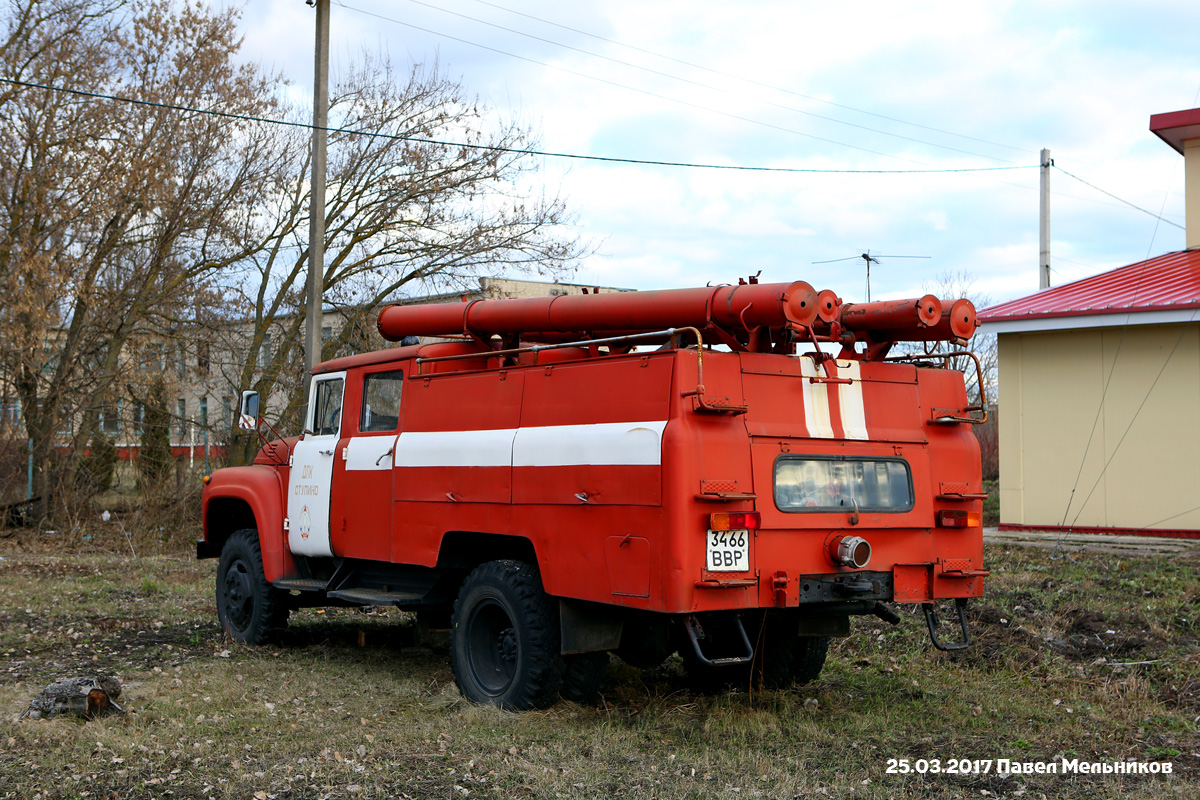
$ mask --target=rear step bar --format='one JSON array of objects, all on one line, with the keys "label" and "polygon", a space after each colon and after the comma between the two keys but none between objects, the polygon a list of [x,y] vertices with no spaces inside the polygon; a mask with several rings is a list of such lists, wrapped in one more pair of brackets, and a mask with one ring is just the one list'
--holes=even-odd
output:
[{"label": "rear step bar", "polygon": [[944,651],[954,651],[966,649],[970,644],[970,636],[965,614],[968,602],[967,598],[956,598],[955,603],[957,619],[962,635],[961,641],[950,643],[940,642],[935,630],[940,623],[937,615],[936,606],[932,603],[923,603],[922,607],[931,641],[935,648]]},{"label": "rear step bar", "polygon": [[740,616],[734,616],[733,620],[746,652],[744,656],[723,657],[710,659],[702,651],[699,641],[707,637],[695,615],[688,615],[685,620],[685,628],[696,656],[703,663],[709,666],[725,666],[750,662],[754,655],[754,650],[745,631]]}]

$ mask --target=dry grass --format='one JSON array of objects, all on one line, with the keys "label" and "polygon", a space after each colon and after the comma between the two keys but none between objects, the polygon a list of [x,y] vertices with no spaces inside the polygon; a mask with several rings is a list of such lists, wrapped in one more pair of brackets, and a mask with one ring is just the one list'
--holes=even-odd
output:
[{"label": "dry grass", "polygon": [[[185,555],[145,557],[113,550],[67,556],[7,551],[0,549],[0,788],[0,798],[346,798],[587,797],[672,798],[921,797],[1200,797],[1200,565],[1096,555],[1051,561],[1047,551],[995,547],[988,555],[994,576],[972,615],[976,644],[959,656],[933,652],[916,615],[895,629],[873,620],[856,620],[854,636],[836,643],[820,681],[790,692],[703,696],[689,693],[677,660],[645,673],[614,662],[604,704],[596,709],[562,703],[546,711],[516,715],[468,705],[458,696],[444,655],[415,645],[410,618],[397,612],[298,612],[282,644],[258,649],[231,646],[219,636],[212,596],[213,562],[196,563]],[[1061,757],[1172,761],[1172,776],[886,775],[888,758],[1009,758],[1043,761]],[[113,673],[123,680],[129,716],[96,721],[15,721],[34,693],[56,678],[92,673]]]}]

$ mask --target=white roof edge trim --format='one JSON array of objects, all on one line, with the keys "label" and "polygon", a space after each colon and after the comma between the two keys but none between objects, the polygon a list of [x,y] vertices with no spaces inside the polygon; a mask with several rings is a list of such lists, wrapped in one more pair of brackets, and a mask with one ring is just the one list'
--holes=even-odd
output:
[{"label": "white roof edge trim", "polygon": [[1200,309],[1176,309],[1170,310],[1143,312],[1132,312],[1056,317],[1042,317],[1024,320],[1008,320],[992,322],[984,321],[978,333],[989,334],[1048,331],[1140,325],[1184,323],[1200,320]]}]

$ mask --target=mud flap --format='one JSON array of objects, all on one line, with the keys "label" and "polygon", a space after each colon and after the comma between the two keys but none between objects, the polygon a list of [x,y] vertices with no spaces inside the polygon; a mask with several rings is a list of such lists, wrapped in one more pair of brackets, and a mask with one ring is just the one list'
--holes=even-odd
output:
[{"label": "mud flap", "polygon": [[935,603],[923,603],[922,607],[931,641],[935,648],[944,651],[953,651],[965,649],[970,645],[970,636],[965,614],[968,601],[967,598],[956,598],[955,603],[956,615],[962,635],[961,641],[948,643],[943,642],[937,637],[936,629],[940,623],[938,618]]}]

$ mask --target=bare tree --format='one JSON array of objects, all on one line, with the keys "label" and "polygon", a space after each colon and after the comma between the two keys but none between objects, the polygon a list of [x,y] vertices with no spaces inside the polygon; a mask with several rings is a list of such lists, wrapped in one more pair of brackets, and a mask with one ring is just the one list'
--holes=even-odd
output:
[{"label": "bare tree", "polygon": [[[158,0],[126,4],[101,0],[14,0],[10,5],[0,58],[0,75],[35,86],[8,84],[0,100],[4,132],[0,146],[0,316],[3,379],[16,388],[36,463],[35,492],[44,495],[70,475],[98,423],[102,408],[121,390],[129,343],[177,326],[226,268],[247,258],[245,230],[278,160],[273,137],[259,125],[171,107],[190,107],[253,116],[271,113],[273,79],[233,61],[240,44],[236,13]],[[63,89],[142,99],[139,106],[75,94]],[[64,433],[72,439],[65,460],[50,457]]]},{"label": "bare tree", "polygon": [[[139,367],[138,349],[156,342],[188,343],[230,356],[213,360],[231,387],[253,386],[275,401],[275,416],[295,420],[300,398],[300,330],[305,310],[309,149],[307,130],[263,121],[275,116],[301,123],[308,113],[276,101],[277,77],[238,63],[237,13],[185,0],[8,0],[0,14],[0,112],[0,385],[18,397],[36,468],[35,493],[51,501],[54,487],[79,486],[72,476],[88,443],[121,395],[144,402],[156,370]],[[523,270],[556,276],[568,271],[580,248],[562,229],[570,220],[561,199],[528,191],[528,179],[537,167],[528,133],[520,125],[499,121],[435,69],[398,76],[388,61],[365,58],[332,92],[331,117],[342,129],[369,132],[331,135],[324,302],[347,319],[325,343],[323,358],[364,343],[375,305],[415,286],[451,286],[484,275]]]},{"label": "bare tree", "polygon": [[[973,359],[965,357],[954,357],[950,359],[951,366],[963,372],[969,399],[974,403],[979,403],[981,396],[980,376],[982,376],[982,396],[990,406],[996,404],[997,364],[996,341],[994,334],[988,334],[986,330],[973,336],[967,348],[979,358],[980,368],[977,372]],[[989,296],[974,290],[975,277],[964,271],[948,271],[938,276],[934,281],[923,286],[923,290],[945,301],[953,301],[963,297],[970,300],[978,310],[992,304]],[[965,349],[947,342],[930,342],[927,346],[910,348],[911,352],[944,353]]]},{"label": "bare tree", "polygon": [[[518,125],[501,121],[435,68],[414,67],[407,76],[398,75],[390,62],[366,56],[332,88],[330,118],[338,128],[369,134],[334,131],[330,136],[324,279],[326,309],[337,309],[344,320],[323,343],[322,359],[364,345],[379,303],[415,288],[463,286],[479,276],[522,271],[553,276],[567,273],[582,250],[564,231],[571,220],[561,199],[530,191],[525,183],[539,162],[525,151],[534,146],[529,133]],[[272,415],[293,427],[298,419],[302,364],[301,335],[306,307],[307,229],[309,149],[307,138],[283,132],[291,159],[260,211],[261,240],[244,264],[238,306],[253,328],[239,328],[245,340],[234,348],[246,353],[231,384],[256,389],[265,400],[274,396]],[[256,446],[247,441],[243,458]]]}]

